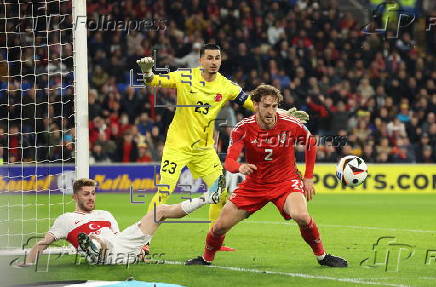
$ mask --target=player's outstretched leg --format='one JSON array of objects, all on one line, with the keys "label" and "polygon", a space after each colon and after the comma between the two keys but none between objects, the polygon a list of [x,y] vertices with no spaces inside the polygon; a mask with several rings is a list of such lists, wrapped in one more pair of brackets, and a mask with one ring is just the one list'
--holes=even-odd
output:
[{"label": "player's outstretched leg", "polygon": [[[223,185],[225,188],[225,179],[221,177],[217,179],[217,180],[203,195],[197,198],[186,200],[179,204],[173,205],[161,204],[166,201],[169,196],[169,192],[162,193],[160,189],[154,196],[151,202],[147,213],[141,221],[145,221],[145,225],[148,232],[152,232],[145,234],[152,235],[158,227],[161,221],[163,221],[168,218],[181,218],[206,204],[213,204],[219,201],[219,199],[223,190]],[[149,243],[142,247],[144,254],[150,254],[150,248]],[[165,177],[166,182],[170,182],[174,188],[175,183],[174,179],[179,177]],[[159,188],[165,188],[164,186]]]},{"label": "player's outstretched leg", "polygon": [[207,235],[206,240],[203,256],[199,256],[195,258],[189,260],[184,263],[187,265],[210,265],[213,260],[214,260],[216,252],[220,249],[225,238],[225,234],[235,225],[240,221],[248,217],[248,212],[244,210],[239,209],[229,200],[224,207],[218,219]]},{"label": "player's outstretched leg", "polygon": [[305,242],[310,246],[320,265],[332,267],[347,267],[348,264],[346,260],[329,254],[326,254],[322,243],[316,222],[313,219],[309,214],[307,210],[307,203],[303,194],[299,192],[294,192],[289,194],[286,200],[284,208],[285,212],[289,214],[292,218],[299,226],[301,235]]},{"label": "player's outstretched leg", "polygon": [[181,218],[191,213],[204,205],[209,203],[208,193],[206,192],[203,196],[186,200],[178,204],[162,204],[158,206],[150,211],[141,219],[140,224],[140,228],[146,235],[151,237],[158,228],[160,224],[165,220],[169,218]]}]

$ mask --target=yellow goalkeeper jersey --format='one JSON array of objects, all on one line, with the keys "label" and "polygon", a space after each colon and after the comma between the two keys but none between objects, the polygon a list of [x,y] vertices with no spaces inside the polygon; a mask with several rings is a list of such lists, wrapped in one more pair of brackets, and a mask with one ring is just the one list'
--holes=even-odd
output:
[{"label": "yellow goalkeeper jersey", "polygon": [[152,86],[168,88],[175,88],[177,91],[177,95],[175,115],[170,125],[167,135],[166,144],[174,148],[186,150],[205,149],[214,148],[214,137],[213,137],[216,118],[222,107],[230,100],[234,101],[253,111],[253,103],[243,91],[240,86],[234,83],[218,73],[214,81],[209,82],[205,81],[201,74],[201,67],[190,69],[180,69],[176,71],[165,74],[155,75],[152,81],[147,83],[147,86]]}]

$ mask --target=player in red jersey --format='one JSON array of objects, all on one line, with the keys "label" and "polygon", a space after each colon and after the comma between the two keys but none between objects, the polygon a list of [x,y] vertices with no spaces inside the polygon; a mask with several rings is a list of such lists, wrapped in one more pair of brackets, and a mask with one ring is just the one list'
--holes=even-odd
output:
[{"label": "player in red jersey", "polygon": [[160,222],[168,218],[181,218],[206,204],[212,204],[215,197],[219,198],[220,194],[215,194],[215,189],[211,189],[204,193],[201,197],[189,199],[177,204],[168,205],[164,204],[149,212],[139,221],[120,232],[117,222],[110,212],[103,210],[95,210],[96,194],[96,181],[84,178],[73,182],[73,198],[76,202],[76,208],[74,212],[68,212],[57,217],[53,225],[41,240],[35,244],[25,258],[25,262],[16,264],[21,267],[34,265],[40,253],[56,240],[65,239],[84,255],[89,262],[100,264],[124,264],[137,262],[142,258],[144,245],[150,242],[152,236],[159,227]]},{"label": "player in red jersey", "polygon": [[[299,226],[302,237],[312,249],[320,265],[335,267],[347,267],[347,260],[325,253],[315,221],[309,214],[307,208],[307,200],[311,200],[315,192],[312,179],[316,156],[316,149],[315,140],[305,126],[298,119],[277,113],[278,104],[282,99],[280,91],[270,85],[260,85],[251,93],[255,108],[255,115],[241,121],[234,128],[231,134],[231,140],[224,166],[229,172],[245,174],[246,178],[233,193],[215,224],[210,230],[206,238],[206,244],[203,255],[187,261],[185,265],[210,265],[222,243],[227,232],[239,222],[259,210],[269,202],[274,203],[285,220],[293,219]],[[306,166],[304,178],[302,178],[296,167],[294,145],[300,143],[306,146],[305,156]],[[247,162],[241,164],[237,162],[240,154],[244,148]]]}]

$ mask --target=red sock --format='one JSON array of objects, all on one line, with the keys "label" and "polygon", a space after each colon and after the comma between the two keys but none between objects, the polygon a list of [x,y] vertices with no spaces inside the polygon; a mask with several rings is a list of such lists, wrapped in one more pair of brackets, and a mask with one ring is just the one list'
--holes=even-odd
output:
[{"label": "red sock", "polygon": [[214,233],[211,229],[208,233],[206,239],[206,243],[203,256],[204,260],[209,261],[209,262],[214,260],[215,254],[220,248],[221,247],[225,237],[225,235],[218,235]]},{"label": "red sock", "polygon": [[312,249],[314,254],[318,256],[322,255],[325,253],[322,242],[320,238],[319,232],[316,224],[314,220],[311,218],[309,222],[306,226],[300,226],[300,231],[303,238],[310,246]]}]

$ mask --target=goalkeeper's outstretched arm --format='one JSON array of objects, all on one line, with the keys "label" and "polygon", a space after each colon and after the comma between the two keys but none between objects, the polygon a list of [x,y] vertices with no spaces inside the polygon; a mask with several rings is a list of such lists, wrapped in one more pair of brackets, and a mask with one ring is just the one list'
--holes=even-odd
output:
[{"label": "goalkeeper's outstretched arm", "polygon": [[[163,78],[158,81],[153,81],[154,77],[152,70],[154,63],[153,58],[149,57],[145,57],[137,60],[137,64],[140,66],[146,85],[156,86],[158,85],[169,88],[175,88],[175,79],[170,76]],[[239,94],[235,97],[234,101],[243,105],[243,107],[254,112],[254,105],[249,95],[244,92],[245,91],[240,90]],[[299,111],[294,107],[287,111],[281,109],[277,112],[298,118],[302,123],[306,123],[309,119],[309,115],[303,111]]]},{"label": "goalkeeper's outstretched arm", "polygon": [[154,75],[152,71],[153,65],[154,67],[154,62],[153,58],[149,57],[144,57],[137,61],[137,63],[140,67],[143,74],[144,82],[146,86],[150,86],[168,88],[176,88],[176,84],[180,82],[180,78],[179,73],[175,72],[170,72],[166,74],[158,75]]},{"label": "goalkeeper's outstretched arm", "polygon": [[154,75],[152,71],[152,68],[154,64],[154,62],[153,58],[149,57],[145,57],[138,60],[137,59],[137,63],[140,67],[143,74],[144,79],[145,83],[151,83],[153,79]]}]

